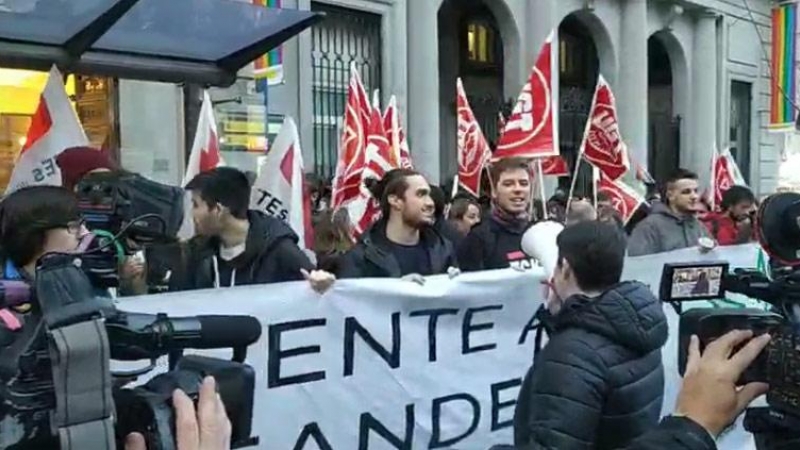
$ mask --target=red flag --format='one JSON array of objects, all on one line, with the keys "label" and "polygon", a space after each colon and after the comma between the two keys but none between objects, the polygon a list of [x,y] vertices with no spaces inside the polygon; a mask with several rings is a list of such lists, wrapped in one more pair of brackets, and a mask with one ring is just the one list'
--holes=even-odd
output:
[{"label": "red flag", "polygon": [[600,74],[598,81],[580,152],[583,157],[612,180],[616,180],[623,176],[629,169],[629,165],[627,148],[620,134],[614,95],[605,79]]},{"label": "red flag", "polygon": [[555,33],[551,33],[544,45],[533,68],[529,81],[524,86],[510,117],[506,123],[494,154],[493,159],[500,159],[512,157],[531,158],[556,155],[560,152],[557,143],[558,133],[556,129],[557,105],[557,100],[553,94],[553,82],[555,58],[553,58],[553,40]]},{"label": "red flag", "polygon": [[543,175],[558,176],[558,177],[570,175],[569,169],[565,160],[560,156],[551,156],[540,159],[542,160],[542,169]]},{"label": "red flag", "polygon": [[397,156],[399,160],[401,168],[413,168],[413,164],[411,158],[410,151],[404,131],[401,124],[400,113],[397,107],[396,101],[396,97],[392,95],[383,117],[383,126],[393,151]]},{"label": "red flag", "polygon": [[332,188],[332,209],[337,209],[359,196],[365,162],[365,157],[367,134],[366,128],[371,111],[367,95],[355,65],[352,65],[345,112],[343,123],[343,131],[340,144],[336,171]]},{"label": "red flag", "polygon": [[458,118],[457,157],[459,166],[458,179],[461,186],[472,195],[479,196],[481,175],[483,169],[491,156],[491,150],[469,104],[460,77],[457,81],[457,114]]},{"label": "red flag", "polygon": [[620,213],[624,224],[628,223],[640,205],[644,204],[644,199],[630,187],[621,180],[612,180],[600,171],[595,169],[596,185],[597,192],[605,194],[609,198],[614,209]]}]

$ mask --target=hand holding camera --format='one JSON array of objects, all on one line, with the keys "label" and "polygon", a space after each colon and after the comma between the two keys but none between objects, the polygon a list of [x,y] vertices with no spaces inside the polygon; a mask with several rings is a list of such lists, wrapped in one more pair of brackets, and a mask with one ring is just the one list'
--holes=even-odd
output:
[{"label": "hand holding camera", "polygon": [[[206,377],[200,388],[198,405],[196,411],[192,400],[182,391],[176,390],[173,396],[173,403],[176,413],[176,437],[178,450],[229,450],[230,446],[232,428],[221,399],[216,390],[216,383],[213,377]],[[125,444],[125,450],[147,450],[144,437],[138,433],[132,433],[127,438]]]},{"label": "hand holding camera", "polygon": [[687,366],[677,404],[676,415],[688,417],[705,428],[709,433],[716,437],[735,420],[754,399],[766,393],[769,385],[759,382],[752,382],[742,386],[737,386],[737,382],[745,371],[766,347],[771,338],[767,333],[753,338],[753,331],[734,330],[709,343],[701,355],[700,350],[700,343],[697,336],[691,336]]}]

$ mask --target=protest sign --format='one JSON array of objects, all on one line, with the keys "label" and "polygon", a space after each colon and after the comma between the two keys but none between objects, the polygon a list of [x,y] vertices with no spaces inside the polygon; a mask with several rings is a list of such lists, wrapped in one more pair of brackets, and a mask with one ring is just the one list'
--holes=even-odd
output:
[{"label": "protest sign", "polygon": [[[453,279],[442,276],[429,278],[424,286],[400,280],[342,280],[321,297],[302,282],[201,291],[134,298],[122,302],[121,309],[140,312],[163,312],[177,316],[204,314],[246,314],[260,318],[263,328],[261,340],[249,349],[248,360],[257,372],[254,429],[263,449],[488,449],[494,444],[512,444],[513,414],[522,379],[533,361],[533,314],[542,302],[541,267],[524,272],[509,270],[463,274]],[[663,263],[724,259],[734,267],[754,267],[758,258],[755,246],[725,247],[701,256],[696,248],[627,260],[625,278],[641,280],[657,292]],[[663,351],[666,379],[664,414],[672,412],[680,381],[677,371],[678,318],[670,306],[664,305],[670,324],[670,338]],[[754,449],[751,436],[738,427],[721,440],[722,449]]]}]

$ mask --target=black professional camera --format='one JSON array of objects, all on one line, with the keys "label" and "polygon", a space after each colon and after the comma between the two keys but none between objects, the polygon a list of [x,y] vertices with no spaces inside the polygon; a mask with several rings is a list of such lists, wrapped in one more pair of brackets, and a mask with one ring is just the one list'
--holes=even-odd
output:
[{"label": "black professional camera", "polygon": [[[184,190],[178,187],[163,185],[133,173],[119,171],[93,173],[84,177],[75,187],[79,210],[86,221],[87,227],[99,237],[99,243],[105,253],[114,254],[120,263],[126,255],[140,254],[147,263],[147,283],[152,291],[163,291],[169,279],[169,274],[181,264],[171,261],[180,259],[180,250],[176,237],[184,217]],[[104,287],[118,287],[109,285],[104,283]]]},{"label": "black professional camera", "polygon": [[[697,335],[700,341],[701,351],[710,342],[728,332],[737,329],[753,330],[755,335],[769,333],[772,337],[769,345],[738,381],[742,385],[754,381],[767,382],[770,387],[767,396],[768,408],[749,408],[745,417],[745,428],[755,435],[757,449],[779,449],[800,448],[800,364],[800,257],[800,193],[781,193],[769,197],[763,201],[755,216],[756,234],[762,247],[770,258],[770,275],[754,269],[737,269],[730,273],[726,262],[707,262],[692,264],[665,264],[660,289],[661,299],[672,304],[680,315],[679,340],[679,370],[682,375],[686,365],[688,343],[691,335]],[[691,301],[724,299],[726,292],[736,293],[767,302],[770,308],[694,308],[683,312],[682,303]]]},{"label": "black professional camera", "polygon": [[[79,438],[90,439],[91,446],[82,447],[104,449],[121,448],[121,441],[128,433],[136,431],[144,434],[149,450],[171,450],[175,448],[174,423],[171,395],[174,389],[181,388],[196,399],[198,385],[204,376],[214,376],[232,425],[232,449],[256,445],[259,439],[251,437],[255,371],[244,363],[247,347],[259,339],[261,331],[259,320],[246,316],[202,316],[177,318],[158,315],[129,313],[117,310],[109,299],[98,297],[86,269],[97,265],[85,264],[87,254],[52,254],[40,259],[34,290],[16,281],[3,284],[0,309],[8,313],[23,304],[30,305],[30,312],[16,316],[19,325],[14,330],[0,320],[0,449],[27,449],[80,448]],[[133,389],[122,387],[156,367],[156,359],[168,355],[170,370]],[[150,364],[146,369],[124,373],[110,373],[109,358],[128,361],[149,360]],[[232,361],[182,354],[186,348],[204,349],[233,348]],[[84,423],[101,425],[96,435],[91,435]],[[109,433],[103,445],[103,430]],[[116,410],[116,424],[111,422]]]}]

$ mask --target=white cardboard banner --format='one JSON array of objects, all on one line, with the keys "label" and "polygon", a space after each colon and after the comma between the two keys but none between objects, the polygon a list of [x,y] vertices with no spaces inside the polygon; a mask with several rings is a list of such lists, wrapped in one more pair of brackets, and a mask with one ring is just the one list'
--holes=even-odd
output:
[{"label": "white cardboard banner", "polygon": [[[176,316],[207,314],[245,314],[260,318],[263,328],[261,340],[249,348],[248,361],[257,372],[253,429],[262,449],[419,449],[438,448],[486,450],[495,444],[512,444],[513,412],[521,381],[531,364],[535,331],[530,329],[534,313],[542,301],[541,268],[523,272],[511,270],[463,274],[452,280],[442,276],[428,278],[425,287],[399,280],[342,280],[323,296],[317,295],[303,282],[168,294],[124,300],[121,309],[139,312],[164,312]],[[626,260],[625,278],[639,280],[658,290],[663,263],[724,259],[734,267],[754,267],[758,253],[754,246],[728,247],[703,256],[695,249]],[[677,316],[669,306],[664,306],[670,322],[670,338],[663,351],[666,379],[664,413],[671,413],[680,382],[677,372]],[[721,449],[754,449],[751,437],[738,427],[725,436]]]}]

